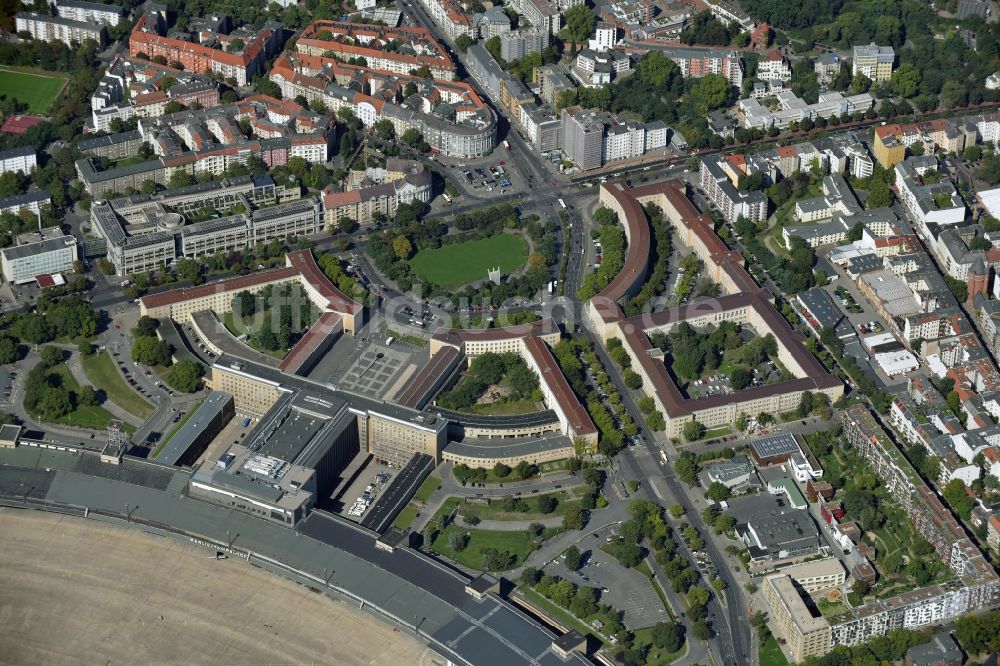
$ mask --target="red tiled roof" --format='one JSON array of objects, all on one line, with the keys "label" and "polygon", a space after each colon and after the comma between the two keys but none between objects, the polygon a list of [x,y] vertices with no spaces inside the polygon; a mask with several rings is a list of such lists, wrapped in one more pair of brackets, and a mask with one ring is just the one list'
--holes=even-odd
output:
[{"label": "red tiled roof", "polygon": [[163,307],[224,292],[245,290],[266,283],[298,277],[305,279],[308,284],[319,291],[334,312],[355,315],[363,311],[363,306],[345,295],[340,290],[333,286],[319,268],[309,250],[298,250],[287,254],[288,266],[224,280],[195,287],[182,288],[142,297],[142,303],[148,309]]},{"label": "red tiled roof", "polygon": [[261,284],[284,279],[289,279],[297,275],[297,271],[290,267],[285,267],[227,279],[194,287],[185,287],[142,297],[142,303],[148,309],[169,306],[190,300],[228,291],[237,291],[254,287]]},{"label": "red tiled roof", "polygon": [[450,371],[454,363],[461,355],[457,348],[446,345],[437,351],[410,381],[406,389],[393,400],[400,405],[414,409],[419,409],[423,407],[420,403],[445,372]]},{"label": "red tiled roof", "polygon": [[278,366],[282,370],[294,374],[309,358],[330,333],[341,324],[342,317],[334,312],[325,312],[320,317],[289,352]]},{"label": "red tiled roof", "polygon": [[627,225],[629,232],[628,248],[622,269],[598,295],[603,298],[616,301],[626,296],[635,286],[637,281],[644,279],[648,265],[651,247],[651,230],[644,211],[631,190],[624,182],[617,181],[612,183],[605,183],[600,186],[613,196],[625,213],[625,219],[619,221],[623,225]]},{"label": "red tiled roof", "polygon": [[540,380],[548,386],[567,419],[569,424],[578,437],[596,433],[596,428],[583,406],[573,392],[561,371],[550,349],[539,337],[527,336],[524,340],[528,353],[530,353],[541,370]]}]

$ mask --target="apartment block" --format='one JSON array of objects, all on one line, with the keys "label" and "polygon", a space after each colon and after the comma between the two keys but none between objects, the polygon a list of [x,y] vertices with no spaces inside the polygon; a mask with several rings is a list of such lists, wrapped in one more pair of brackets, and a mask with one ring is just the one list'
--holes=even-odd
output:
[{"label": "apartment block", "polygon": [[37,159],[35,150],[30,146],[23,147],[0,151],[0,174],[8,172],[21,172],[28,176],[37,165]]},{"label": "apartment block", "polygon": [[59,41],[71,46],[82,43],[89,39],[95,41],[102,50],[106,42],[106,35],[103,25],[94,25],[90,23],[61,17],[37,14],[30,12],[18,12],[15,17],[16,32],[28,32],[33,39],[49,42],[54,41]]},{"label": "apartment block", "polygon": [[444,48],[427,29],[415,27],[399,28],[325,20],[315,20],[303,29],[296,42],[296,50],[307,55],[328,57],[330,53],[344,61],[354,58],[364,58],[369,68],[405,75],[424,67],[428,68],[433,78],[448,81],[456,79],[456,66]]},{"label": "apartment block", "polygon": [[728,173],[722,161],[712,158],[702,158],[699,177],[701,187],[709,198],[717,205],[727,221],[734,224],[741,216],[755,223],[767,218],[768,199],[761,191],[744,192],[738,189],[739,174]]},{"label": "apartment block", "polygon": [[770,620],[779,635],[785,639],[789,651],[794,662],[801,662],[809,656],[818,657],[825,655],[833,647],[831,629],[827,620],[817,612],[811,611],[796,588],[791,577],[785,574],[775,574],[767,577],[764,582],[764,593],[771,615]]},{"label": "apartment block", "polygon": [[549,46],[550,33],[534,27],[506,32],[500,36],[501,48],[501,57],[508,62],[518,60],[531,53],[540,53]]},{"label": "apartment block", "polygon": [[432,195],[431,175],[420,162],[390,158],[385,169],[370,168],[360,174],[360,178],[351,178],[350,189],[339,193],[330,186],[324,189],[321,196],[325,225],[329,228],[335,227],[340,220],[348,218],[363,226],[372,224],[380,218],[391,220],[400,204],[408,204],[415,200],[429,202]]},{"label": "apartment block", "polygon": [[877,83],[888,81],[891,77],[894,68],[895,56],[892,46],[878,46],[874,42],[868,45],[858,45],[853,47],[852,70],[853,77],[860,74]]},{"label": "apartment block", "polygon": [[89,2],[81,0],[57,0],[53,4],[59,17],[86,23],[101,23],[111,26],[117,26],[124,16],[125,12],[120,6]]},{"label": "apartment block", "polygon": [[609,113],[582,110],[578,106],[561,110],[563,153],[582,170],[598,168],[607,162],[638,157],[649,151],[665,148],[669,139],[667,126],[658,120],[643,124],[632,121],[622,123]]},{"label": "apartment block", "polygon": [[[228,27],[228,21],[207,21],[204,29],[185,34],[174,31],[167,33],[161,15],[147,12],[135,25],[129,39],[129,51],[132,57],[144,55],[146,60],[161,56],[169,63],[178,62],[188,71],[216,73],[226,79],[232,79],[238,86],[246,86],[254,76],[262,74],[265,61],[276,54],[284,43],[285,30],[281,24],[266,21],[259,31],[241,28],[224,32]],[[201,27],[194,19],[192,29]]]}]

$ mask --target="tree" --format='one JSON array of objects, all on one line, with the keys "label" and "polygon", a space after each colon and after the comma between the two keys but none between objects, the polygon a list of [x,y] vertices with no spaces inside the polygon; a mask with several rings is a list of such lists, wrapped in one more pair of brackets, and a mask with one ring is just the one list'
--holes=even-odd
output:
[{"label": "tree", "polygon": [[708,589],[698,586],[696,586],[689,589],[686,596],[689,606],[705,606],[708,602],[711,595]]},{"label": "tree", "polygon": [[179,280],[196,285],[200,284],[203,280],[202,273],[203,267],[203,263],[196,260],[183,258],[174,263],[174,270]]},{"label": "tree", "polygon": [[563,520],[563,527],[566,529],[573,529],[577,530],[581,529],[585,526],[587,518],[586,512],[580,507],[575,505],[571,505],[566,510]]},{"label": "tree", "polygon": [[674,466],[676,474],[681,480],[690,485],[697,483],[697,477],[699,470],[697,457],[692,451],[684,451],[680,453]]},{"label": "tree", "polygon": [[93,387],[89,385],[81,387],[80,393],[77,396],[77,403],[82,406],[96,406],[99,402],[97,393]]},{"label": "tree", "polygon": [[750,385],[752,377],[747,369],[742,366],[734,366],[730,372],[729,376],[731,387],[735,390],[741,390]]},{"label": "tree", "polygon": [[685,99],[697,115],[704,115],[711,111],[725,106],[731,96],[731,84],[725,77],[715,74],[710,74],[697,79]]},{"label": "tree", "polygon": [[166,342],[153,337],[138,337],[133,344],[132,351],[132,359],[137,362],[147,365],[161,365],[165,366],[170,364],[170,347]]},{"label": "tree", "polygon": [[393,251],[399,259],[405,260],[409,258],[412,252],[412,244],[406,236],[398,236],[393,240],[392,245]]},{"label": "tree", "polygon": [[564,563],[567,568],[572,571],[576,571],[580,568],[582,561],[582,556],[577,546],[572,544],[564,553]]},{"label": "tree", "polygon": [[642,379],[640,375],[630,368],[623,371],[623,380],[627,387],[634,390],[639,390],[642,386]]},{"label": "tree", "polygon": [[670,505],[669,512],[673,518],[678,519],[684,515],[686,510],[685,510],[684,506],[678,503]]},{"label": "tree", "polygon": [[467,547],[470,537],[468,533],[456,531],[451,531],[448,536],[448,544],[451,549],[456,552],[461,552]]},{"label": "tree", "polygon": [[652,632],[652,640],[654,645],[658,648],[667,652],[676,652],[682,647],[684,640],[683,631],[681,625],[673,622],[662,622],[655,625]]},{"label": "tree", "polygon": [[45,346],[40,351],[40,362],[43,368],[50,368],[62,363],[64,359],[64,353],[62,349],[52,346]]},{"label": "tree", "polygon": [[82,356],[89,356],[94,353],[95,348],[94,344],[88,341],[84,340],[84,341],[79,342],[77,347],[78,353]]},{"label": "tree", "polygon": [[497,462],[493,469],[494,475],[499,478],[503,478],[508,476],[511,472],[511,468],[507,465],[501,462]]},{"label": "tree", "polygon": [[276,83],[264,77],[259,77],[254,81],[253,86],[254,91],[263,95],[269,96],[277,99],[281,99],[282,95],[280,86]]},{"label": "tree", "polygon": [[585,5],[578,5],[567,10],[564,15],[566,26],[561,33],[567,39],[573,42],[583,42],[593,33],[596,23],[596,16],[593,10]]},{"label": "tree", "polygon": [[907,98],[912,98],[917,92],[919,80],[919,73],[916,67],[910,63],[902,63],[893,73],[890,80],[890,86],[892,90],[897,96]]},{"label": "tree", "polygon": [[539,513],[547,514],[553,512],[558,504],[557,499],[551,495],[540,495],[537,499],[536,503],[537,509]]},{"label": "tree", "polygon": [[696,420],[686,422],[683,428],[682,433],[686,441],[694,441],[699,439],[705,434],[705,426]]},{"label": "tree", "polygon": [[168,188],[171,189],[186,187],[195,183],[195,179],[193,175],[183,171],[178,170],[173,173],[168,181]]},{"label": "tree", "polygon": [[204,374],[204,369],[202,365],[194,361],[188,360],[181,360],[173,366],[166,376],[166,382],[173,388],[178,391],[188,393],[194,393],[200,388],[202,375]]},{"label": "tree", "polygon": [[473,41],[467,34],[463,34],[458,36],[455,40],[455,44],[461,53],[465,53],[469,47],[473,45]]},{"label": "tree", "polygon": [[16,340],[8,336],[0,336],[0,363],[5,364],[12,363],[20,359],[21,353]]},{"label": "tree", "polygon": [[706,492],[706,497],[715,502],[719,502],[727,500],[731,494],[730,489],[722,483],[716,481],[710,485]]},{"label": "tree", "polygon": [[967,494],[965,484],[959,479],[953,479],[947,483],[943,489],[942,494],[948,504],[963,520],[967,520],[975,503],[972,497]]}]

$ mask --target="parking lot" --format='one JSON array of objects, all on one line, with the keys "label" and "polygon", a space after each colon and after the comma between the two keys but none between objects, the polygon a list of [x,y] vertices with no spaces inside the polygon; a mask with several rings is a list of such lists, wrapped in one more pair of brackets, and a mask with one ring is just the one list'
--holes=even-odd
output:
[{"label": "parking lot", "polygon": [[623,568],[615,558],[599,549],[607,543],[609,531],[601,530],[582,542],[579,547],[584,556],[584,563],[577,572],[569,571],[559,558],[545,570],[565,578],[580,586],[589,586],[598,589],[601,601],[623,611],[623,623],[631,630],[650,626],[670,618],[650,581],[637,570]]},{"label": "parking lot", "polygon": [[331,508],[336,513],[350,520],[360,523],[398,471],[381,464],[364,452],[356,459],[361,468],[359,472],[356,465],[350,465],[344,470],[344,474],[348,476],[356,474],[355,478],[344,488],[335,491],[334,501]]}]

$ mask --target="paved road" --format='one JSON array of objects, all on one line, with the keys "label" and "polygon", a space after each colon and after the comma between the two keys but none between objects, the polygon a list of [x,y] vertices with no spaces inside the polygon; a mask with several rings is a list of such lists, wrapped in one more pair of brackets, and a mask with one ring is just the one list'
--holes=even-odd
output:
[{"label": "paved road", "polygon": [[[622,466],[630,472],[635,479],[650,479],[651,483],[641,484],[637,495],[661,504],[680,503],[687,511],[686,521],[707,536],[709,532],[696,508],[669,466],[662,464],[656,442],[660,440],[649,429],[628,388],[624,385],[619,372],[601,344],[595,341],[594,348],[623,399],[623,403],[639,427],[644,440],[645,454],[640,454],[641,449],[630,447],[622,451],[617,458]],[[708,606],[709,614],[717,617],[714,625],[715,635],[710,642],[724,664],[746,664],[753,650],[742,604],[740,588],[725,559],[711,539],[705,539],[705,550],[726,586],[723,594],[727,600],[724,607],[713,594]],[[669,497],[659,493],[654,483],[662,479]],[[678,552],[694,561],[684,544],[680,543]]]}]

